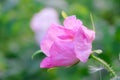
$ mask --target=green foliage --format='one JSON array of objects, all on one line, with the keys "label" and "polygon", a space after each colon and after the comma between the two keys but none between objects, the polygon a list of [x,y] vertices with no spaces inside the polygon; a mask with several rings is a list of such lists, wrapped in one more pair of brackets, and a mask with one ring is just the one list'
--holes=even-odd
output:
[{"label": "green foliage", "polygon": [[[57,9],[60,15],[63,8],[64,7],[65,12],[69,15],[75,15],[80,19],[82,20],[85,25],[86,26],[92,29],[92,26],[90,18],[90,11],[93,15],[94,21],[96,29],[96,39],[93,44],[93,50],[99,49],[103,50],[103,54],[100,54],[99,57],[100,57],[113,66],[118,74],[119,75],[120,75],[120,71],[119,66],[120,66],[119,62],[120,62],[119,58],[120,48],[120,8],[119,10],[120,4],[120,0],[66,0],[67,6],[59,6],[58,8],[59,1],[63,1],[62,0],[58,0],[58,2],[56,3],[51,3],[47,0],[0,0],[0,80],[52,80],[98,80],[100,75],[96,73],[97,74],[91,74],[88,70],[87,64],[92,64],[96,65],[98,64],[90,61],[89,60],[86,64],[80,63],[74,66],[67,68],[61,68],[47,72],[47,69],[40,69],[39,66],[40,61],[46,56],[44,54],[40,54],[36,56],[32,61],[31,57],[32,55],[35,51],[39,50],[39,46],[36,42],[34,38],[34,34],[30,28],[30,22],[33,15],[38,12],[42,9],[46,7],[53,7]],[[110,80],[107,72],[102,70],[101,72],[102,78],[102,80]],[[60,21],[64,18],[60,17]]]}]

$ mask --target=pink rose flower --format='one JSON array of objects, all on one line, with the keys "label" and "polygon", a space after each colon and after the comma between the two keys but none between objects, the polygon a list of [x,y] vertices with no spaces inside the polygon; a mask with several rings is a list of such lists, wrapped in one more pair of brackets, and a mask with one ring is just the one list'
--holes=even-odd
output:
[{"label": "pink rose flower", "polygon": [[64,26],[59,25],[55,24],[52,24],[49,28],[46,34],[42,40],[41,43],[41,49],[47,57],[43,59],[43,60],[40,65],[41,68],[51,68],[61,66],[70,66],[78,62],[78,61],[82,62],[86,62],[91,53],[92,49],[92,42],[95,38],[95,32],[92,30],[87,29],[82,23],[80,20],[76,19],[76,17],[74,16],[69,16],[71,17],[67,17],[64,22]]}]

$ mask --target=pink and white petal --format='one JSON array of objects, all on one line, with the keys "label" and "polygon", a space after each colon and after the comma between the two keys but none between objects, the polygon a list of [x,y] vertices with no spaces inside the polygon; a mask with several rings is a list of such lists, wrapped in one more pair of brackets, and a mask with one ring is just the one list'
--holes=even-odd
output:
[{"label": "pink and white petal", "polygon": [[63,35],[69,37],[67,36],[72,36],[73,35],[70,30],[65,29],[63,26],[52,24],[49,28],[45,36],[45,38],[44,36],[41,42],[41,45],[40,46],[42,51],[48,56],[50,56],[50,55],[49,51],[54,41],[59,39],[59,37]]},{"label": "pink and white petal", "polygon": [[65,29],[66,28],[74,31],[78,30],[78,29],[82,24],[82,22],[80,20],[76,19],[76,16],[69,16],[71,17],[67,17],[64,22]]}]

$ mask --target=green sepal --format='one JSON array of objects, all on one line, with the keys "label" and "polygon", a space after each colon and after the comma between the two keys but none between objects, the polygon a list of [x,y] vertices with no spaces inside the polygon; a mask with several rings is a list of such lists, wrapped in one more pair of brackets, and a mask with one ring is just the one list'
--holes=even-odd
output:
[{"label": "green sepal", "polygon": [[46,71],[48,72],[58,69],[56,67],[54,68],[50,68]]},{"label": "green sepal", "polygon": [[93,50],[92,53],[94,53],[101,54],[102,52],[103,51],[99,49],[97,50]]},{"label": "green sepal", "polygon": [[32,58],[33,60],[34,56],[38,55],[36,54],[44,53],[40,50],[36,51],[35,53],[33,53]]},{"label": "green sepal", "polygon": [[68,16],[67,15],[66,12],[62,11],[61,14],[64,19]]}]

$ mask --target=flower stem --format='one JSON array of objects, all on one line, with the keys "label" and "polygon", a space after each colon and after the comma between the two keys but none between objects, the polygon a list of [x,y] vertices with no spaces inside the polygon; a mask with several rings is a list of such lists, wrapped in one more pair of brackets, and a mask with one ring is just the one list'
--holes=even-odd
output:
[{"label": "flower stem", "polygon": [[97,57],[92,54],[91,56],[92,58],[100,63],[111,73],[112,77],[116,77],[116,74],[114,70],[110,67],[108,63],[107,63],[103,60],[98,57]]}]

